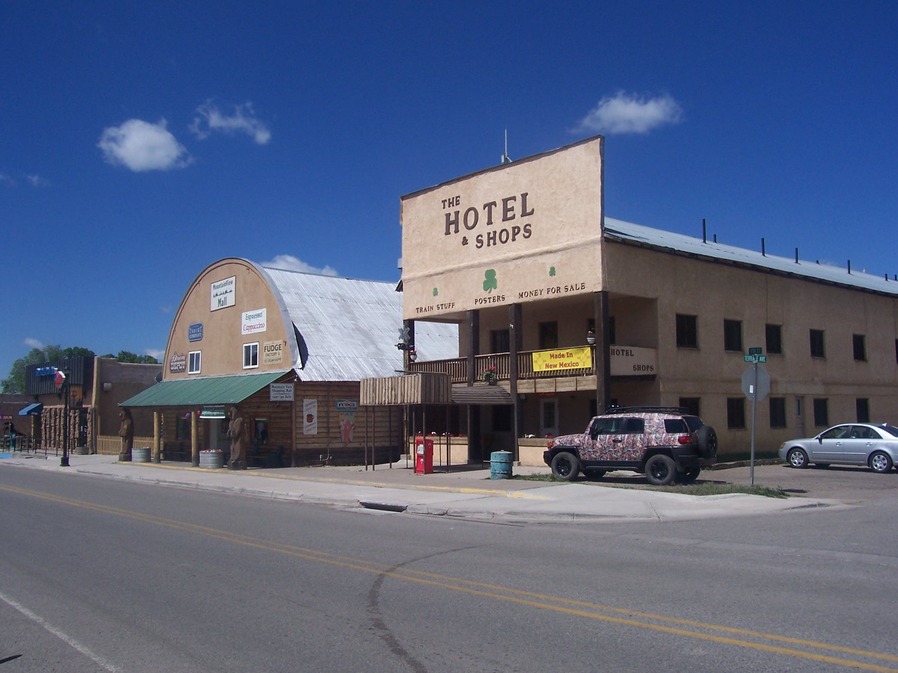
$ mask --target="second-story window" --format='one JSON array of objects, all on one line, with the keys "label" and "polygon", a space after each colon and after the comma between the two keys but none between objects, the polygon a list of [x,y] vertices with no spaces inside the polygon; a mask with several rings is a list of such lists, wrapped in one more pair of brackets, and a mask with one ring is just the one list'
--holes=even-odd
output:
[{"label": "second-story window", "polygon": [[810,347],[810,351],[811,357],[818,358],[825,358],[825,352],[824,331],[822,330],[810,329],[809,333]]},{"label": "second-story window", "polygon": [[243,369],[256,368],[259,366],[258,357],[258,352],[259,346],[258,342],[243,345]]},{"label": "second-story window", "polygon": [[676,314],[676,343],[678,348],[698,348],[697,331],[697,317],[693,315]]},{"label": "second-story window", "polygon": [[553,321],[554,322],[543,322],[539,323],[539,349],[550,349],[558,347],[558,323]]},{"label": "second-story window", "polygon": [[737,320],[728,320],[724,319],[724,347],[726,351],[731,351],[742,352],[742,322]]},{"label": "second-story window", "polygon": [[853,351],[854,359],[858,361],[866,361],[867,357],[866,352],[865,335],[857,334],[853,334]]}]

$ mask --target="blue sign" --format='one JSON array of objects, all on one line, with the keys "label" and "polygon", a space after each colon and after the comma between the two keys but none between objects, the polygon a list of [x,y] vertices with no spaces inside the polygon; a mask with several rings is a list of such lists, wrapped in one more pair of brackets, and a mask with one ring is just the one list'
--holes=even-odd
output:
[{"label": "blue sign", "polygon": [[54,376],[57,372],[57,368],[50,366],[46,366],[44,367],[37,367],[35,370],[35,376]]},{"label": "blue sign", "polygon": [[203,338],[203,323],[194,323],[189,325],[188,330],[188,340],[191,342],[201,341]]}]

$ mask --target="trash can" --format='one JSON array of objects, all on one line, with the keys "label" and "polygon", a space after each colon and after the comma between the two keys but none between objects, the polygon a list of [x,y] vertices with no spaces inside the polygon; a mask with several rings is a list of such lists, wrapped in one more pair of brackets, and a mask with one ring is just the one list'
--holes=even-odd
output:
[{"label": "trash can", "polygon": [[429,474],[433,472],[433,451],[434,447],[433,440],[422,437],[417,437],[415,441],[415,452],[416,456],[415,465],[415,474]]},{"label": "trash can", "polygon": [[491,461],[490,478],[494,480],[501,479],[507,479],[512,477],[512,453],[507,451],[491,452]]},{"label": "trash can", "polygon": [[132,448],[132,462],[145,463],[150,462],[150,447],[143,447],[139,448]]}]

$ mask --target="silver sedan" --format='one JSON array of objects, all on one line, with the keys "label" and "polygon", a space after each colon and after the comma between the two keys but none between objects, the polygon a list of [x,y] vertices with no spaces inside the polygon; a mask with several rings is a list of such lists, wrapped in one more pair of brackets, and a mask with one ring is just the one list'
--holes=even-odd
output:
[{"label": "silver sedan", "polygon": [[887,424],[852,423],[836,425],[811,438],[795,439],[783,443],[778,452],[781,460],[796,468],[805,468],[811,463],[821,466],[832,464],[867,465],[875,472],[885,473],[898,464],[898,427]]}]

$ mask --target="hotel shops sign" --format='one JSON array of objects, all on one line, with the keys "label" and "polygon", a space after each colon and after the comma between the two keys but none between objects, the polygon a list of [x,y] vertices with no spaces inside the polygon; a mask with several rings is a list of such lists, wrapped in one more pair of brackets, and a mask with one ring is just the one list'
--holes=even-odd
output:
[{"label": "hotel shops sign", "polygon": [[402,198],[403,255],[403,319],[417,319],[489,307],[599,291],[602,192],[601,139],[597,138],[528,160],[509,164]]}]

